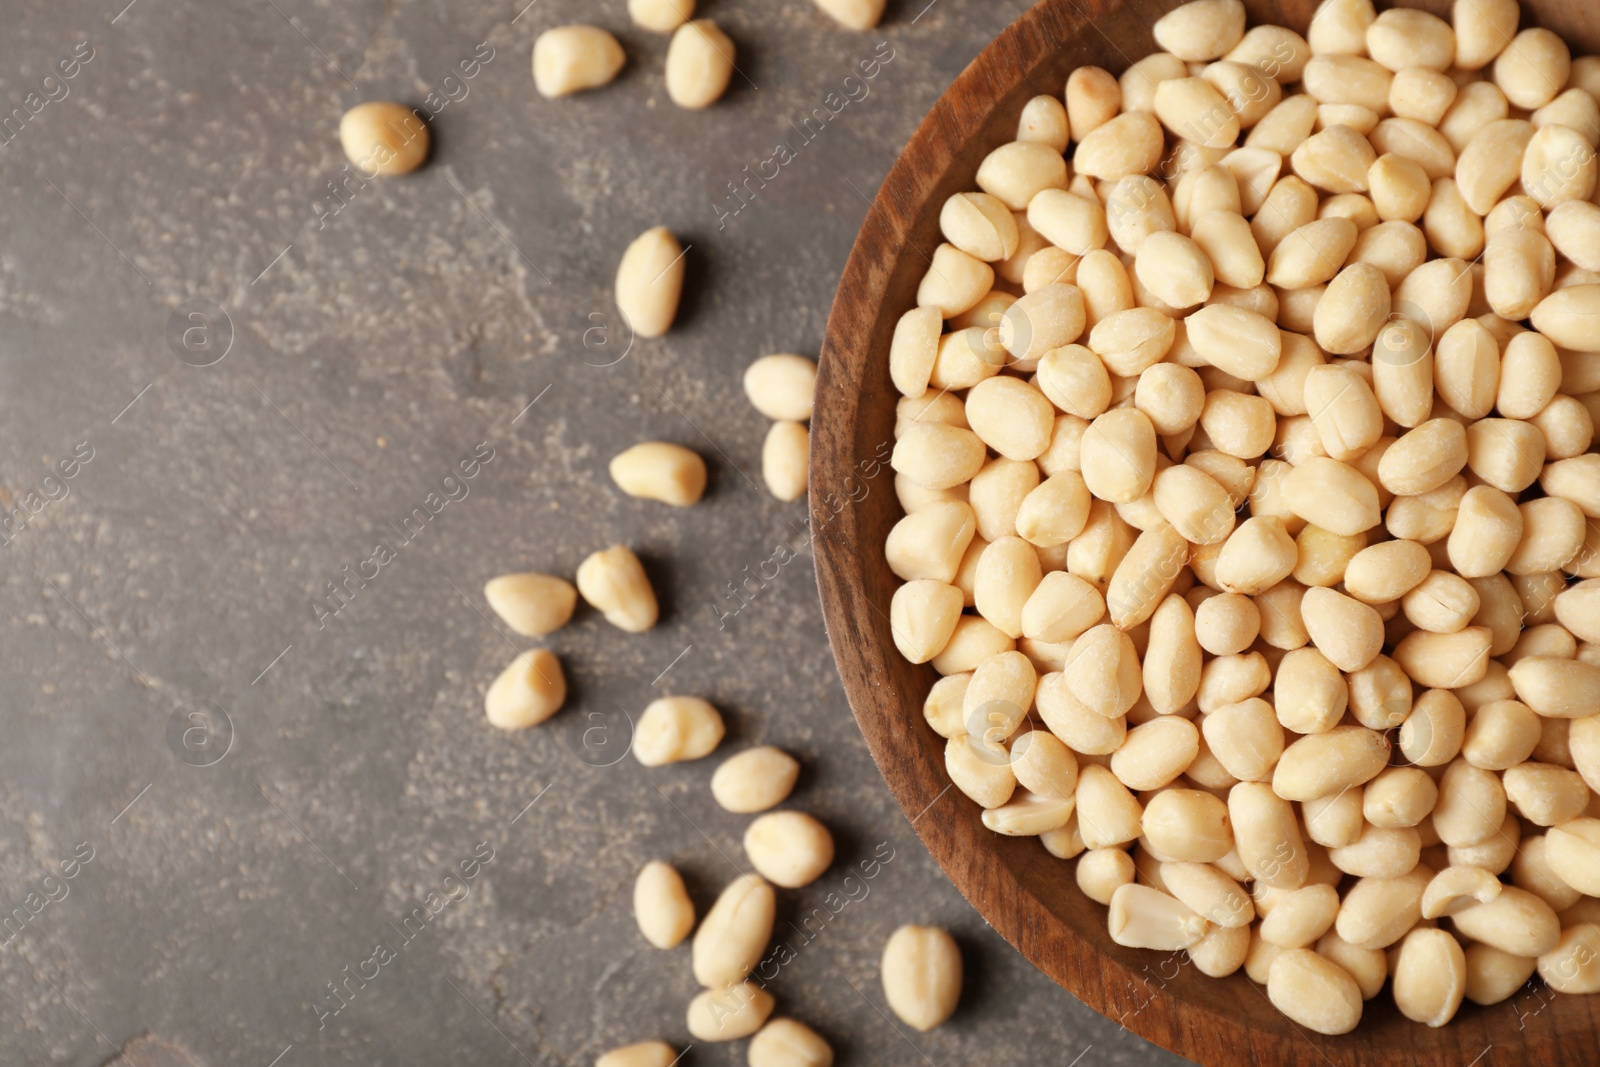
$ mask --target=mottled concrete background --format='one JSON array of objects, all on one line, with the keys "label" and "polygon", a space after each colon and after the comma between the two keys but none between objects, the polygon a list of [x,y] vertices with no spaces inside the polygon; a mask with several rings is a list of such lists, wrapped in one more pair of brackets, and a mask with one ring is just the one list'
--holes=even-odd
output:
[{"label": "mottled concrete background", "polygon": [[[694,991],[686,952],[649,949],[629,917],[632,875],[647,858],[677,862],[703,905],[732,874],[745,821],[717,809],[707,787],[712,761],[648,772],[625,754],[630,715],[664,692],[704,694],[726,709],[730,752],[760,740],[790,748],[807,766],[793,801],[836,828],[841,862],[815,886],[783,897],[785,920],[851,890],[855,895],[773,983],[782,1010],[817,1026],[849,1064],[1174,1064],[1061,992],[987,929],[938,872],[888,797],[850,718],[826,646],[807,549],[734,615],[726,584],[803,536],[803,507],[776,503],[756,483],[765,421],[742,399],[741,367],[770,350],[816,354],[836,278],[870,197],[915,123],[961,68],[1026,4],[1010,0],[899,0],[879,33],[841,31],[804,0],[701,0],[738,43],[741,75],[710,112],[679,112],[661,88],[666,40],[629,27],[622,0],[234,0],[7,0],[0,37],[0,116],[15,113],[0,155],[0,491],[12,517],[0,555],[0,905],[14,918],[0,949],[0,1063],[101,1065],[143,1032],[188,1050],[146,1041],[125,1062],[164,1065],[585,1064],[608,1046],[654,1036],[685,1042],[683,1007]],[[640,549],[665,605],[661,626],[641,637],[615,631],[586,609],[551,639],[574,690],[566,711],[546,726],[506,737],[484,724],[481,693],[517,649],[485,617],[480,585],[495,573],[531,567],[569,575],[585,553],[621,540]],[[950,925],[970,971],[959,1015],[931,1035],[901,1033],[885,1017],[876,959],[888,931],[907,920]],[[693,244],[681,324],[664,340],[625,347],[607,294],[626,241],[660,222]],[[437,108],[434,160],[422,172],[328,197],[345,164],[334,134],[343,109],[372,98]],[[629,49],[628,69],[606,90],[554,103],[533,93],[528,53],[538,31],[576,19],[612,27]],[[687,513],[622,497],[604,471],[613,453],[646,437],[682,442],[705,454],[714,472],[707,501]],[[728,190],[885,39],[894,55],[875,80],[742,211],[718,222]],[[334,616],[314,607],[381,542],[396,556]],[[693,1048],[685,1064],[743,1063],[742,1046]],[[849,890],[844,876],[879,849],[893,858]],[[402,522],[436,492],[437,516]]]}]

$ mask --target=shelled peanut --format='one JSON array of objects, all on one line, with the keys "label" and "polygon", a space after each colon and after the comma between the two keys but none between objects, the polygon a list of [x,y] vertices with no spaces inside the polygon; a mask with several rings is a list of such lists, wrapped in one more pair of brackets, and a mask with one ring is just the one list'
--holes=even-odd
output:
[{"label": "shelled peanut", "polygon": [[1576,57],[1548,30],[1522,29],[1515,0],[1457,0],[1452,21],[1360,0],[1327,0],[1304,37],[1280,26],[1248,27],[1239,0],[1196,0],[1154,23],[1157,50],[1117,77],[1093,67],[1074,71],[1061,98],[1037,97],[1023,108],[1015,141],[995,148],[940,213],[941,243],[885,354],[899,400],[892,463],[904,515],[884,547],[900,585],[887,608],[896,647],[941,674],[923,706],[953,782],[997,833],[1038,837],[1107,911],[1118,944],[1179,952],[1212,977],[1244,969],[1297,1024],[1327,1034],[1349,1032],[1385,984],[1407,1018],[1440,1027],[1462,1004],[1504,1001],[1535,971],[1558,992],[1600,992],[1600,985],[1600,489],[1593,423],[1600,412],[1600,57]]}]

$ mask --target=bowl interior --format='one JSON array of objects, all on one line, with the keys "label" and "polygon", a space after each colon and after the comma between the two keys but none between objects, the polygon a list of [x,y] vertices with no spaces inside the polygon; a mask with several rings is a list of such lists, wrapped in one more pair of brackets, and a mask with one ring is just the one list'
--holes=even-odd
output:
[{"label": "bowl interior", "polygon": [[[893,645],[886,611],[897,582],[883,559],[884,537],[901,515],[888,465],[897,395],[888,377],[887,354],[895,320],[909,307],[939,237],[938,208],[953,193],[974,188],[977,165],[989,150],[1013,138],[1019,109],[1033,94],[1059,95],[1072,68],[1093,63],[1117,73],[1155,49],[1149,26],[1180,0],[1043,0],[990,45],[941,98],[908,143],[877,194],[843,273],[823,348],[812,434],[810,503],[819,582],[830,640],[853,711],[883,775],[926,845],[964,895],[1010,943],[1077,997],[1143,1037],[1204,1064],[1401,1064],[1421,1055],[1431,1062],[1595,1063],[1600,1006],[1593,997],[1557,996],[1533,985],[1499,1005],[1482,1008],[1467,1002],[1449,1026],[1434,1031],[1400,1017],[1386,991],[1370,1002],[1356,1032],[1334,1039],[1301,1030],[1270,1006],[1264,991],[1240,973],[1219,981],[1200,974],[1183,956],[1121,948],[1107,936],[1104,909],[1077,889],[1071,863],[1052,858],[1035,840],[1003,838],[982,827],[977,806],[951,787],[943,766],[943,743],[922,720],[921,705],[937,674],[928,666],[905,663]],[[1524,4],[1525,21],[1560,32],[1578,54],[1600,50],[1600,23],[1591,0]],[[1306,31],[1315,0],[1246,0],[1251,26],[1269,21]],[[1415,0],[1407,4],[1449,17],[1448,0]]]}]

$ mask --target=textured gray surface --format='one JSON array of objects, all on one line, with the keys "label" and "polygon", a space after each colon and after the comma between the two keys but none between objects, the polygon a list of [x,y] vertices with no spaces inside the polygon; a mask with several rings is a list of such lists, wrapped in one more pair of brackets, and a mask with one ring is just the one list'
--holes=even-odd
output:
[{"label": "textured gray surface", "polygon": [[[717,810],[706,788],[712,761],[649,772],[621,755],[630,714],[664,691],[705,694],[728,712],[731,750],[762,740],[795,750],[807,766],[794,802],[837,828],[841,863],[813,887],[783,896],[784,919],[812,910],[881,844],[893,856],[773,983],[781,1006],[829,1035],[845,1063],[1176,1063],[1063,994],[996,937],[939,874],[890,800],[852,724],[826,648],[807,551],[732,617],[725,585],[802,536],[803,508],[774,502],[755,483],[765,421],[742,400],[739,370],[765,351],[816,352],[836,277],[871,194],[917,121],[952,78],[1025,5],[1019,0],[951,0],[894,2],[879,34],[836,29],[808,3],[703,2],[738,42],[741,77],[709,113],[678,112],[660,87],[666,40],[627,27],[622,1],[412,2],[9,0],[0,41],[0,114],[27,113],[0,151],[0,493],[21,514],[0,554],[0,893],[28,919],[0,950],[0,1063],[100,1064],[143,1031],[180,1043],[202,1064],[586,1063],[607,1046],[652,1036],[684,1041],[683,1006],[694,990],[686,953],[648,949],[630,923],[630,880],[649,857],[680,864],[702,905],[731,874],[745,820]],[[483,723],[480,695],[514,650],[483,615],[481,583],[504,569],[571,571],[586,552],[620,540],[638,546],[662,594],[663,623],[645,636],[622,635],[586,610],[551,639],[573,683],[568,709],[544,727],[505,737]],[[967,954],[967,994],[952,1024],[908,1039],[884,1018],[875,962],[885,935],[906,920],[950,925]],[[424,100],[455,95],[434,120],[434,161],[417,175],[358,187],[334,216],[327,183],[346,176],[334,132],[341,111],[362,99]],[[661,222],[693,245],[680,328],[620,358],[609,301],[610,276],[628,239]],[[535,96],[528,49],[541,28],[582,18],[620,31],[631,62],[613,87],[559,103]],[[610,455],[644,437],[680,441],[705,453],[714,471],[707,501],[686,513],[621,497],[604,473]],[[895,54],[878,78],[722,230],[713,204],[885,39]],[[208,368],[180,363],[166,340],[173,309],[195,298],[224,307],[234,334],[227,356]],[[396,527],[481,443],[494,457],[410,540]],[[397,557],[320,628],[314,603],[383,542]],[[492,847],[494,858],[408,941],[397,930],[459,864]],[[329,985],[364,968],[381,940],[398,953],[333,1016]],[[43,82],[81,41],[94,53],[71,80]],[[695,1047],[684,1063],[742,1063],[743,1047]],[[462,89],[445,77],[490,47],[494,55]],[[66,481],[46,476],[76,449],[93,457]],[[232,736],[183,732],[223,711]],[[187,1062],[158,1049],[130,1062]]]}]

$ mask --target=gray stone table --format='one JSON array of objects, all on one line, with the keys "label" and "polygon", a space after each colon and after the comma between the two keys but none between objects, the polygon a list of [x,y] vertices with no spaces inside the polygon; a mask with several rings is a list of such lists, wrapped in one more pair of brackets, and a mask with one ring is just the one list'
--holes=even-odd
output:
[{"label": "gray stone table", "polygon": [[[878,777],[847,711],[826,643],[805,549],[733,615],[727,585],[803,537],[803,507],[774,502],[758,484],[764,421],[742,398],[741,367],[771,350],[816,354],[836,278],[870,197],[915,124],[955,75],[1026,4],[1001,0],[893,0],[881,32],[844,32],[803,0],[703,0],[738,43],[740,72],[724,100],[703,114],[678,111],[661,87],[666,40],[629,27],[622,0],[133,0],[8,0],[0,44],[0,502],[11,517],[0,530],[0,909],[0,1063],[97,1065],[142,1034],[128,1064],[585,1064],[610,1045],[657,1035],[683,1042],[689,956],[646,947],[629,915],[632,875],[650,857],[679,863],[702,907],[740,862],[743,820],[718,810],[707,791],[710,761],[648,772],[624,753],[629,720],[654,694],[701,693],[727,709],[730,751],[760,740],[796,751],[806,768],[794,801],[837,829],[841,863],[812,888],[784,895],[782,919],[798,919],[836,891],[850,902],[803,940],[773,985],[782,1007],[828,1034],[845,1064],[1175,1064],[1062,992],[986,928],[928,859]],[[482,691],[517,650],[481,602],[482,582],[512,568],[571,573],[586,552],[620,541],[638,546],[663,596],[663,622],[643,637],[616,632],[586,608],[550,640],[573,687],[567,710],[543,727],[507,737],[483,722]],[[961,941],[970,973],[958,1016],[928,1036],[898,1030],[886,1017],[876,960],[887,932],[909,920],[949,925]],[[623,355],[608,291],[620,251],[636,233],[663,222],[692,244],[680,327]],[[349,176],[334,133],[342,110],[364,99],[399,99],[436,110],[432,163],[408,178],[364,183]],[[553,103],[532,91],[529,47],[542,28],[580,19],[616,29],[630,53],[625,73],[605,90]],[[623,498],[605,474],[612,454],[647,437],[679,441],[706,454],[714,473],[706,502],[687,512]],[[727,183],[740,180],[886,40],[893,59],[744,209],[732,215]],[[741,1064],[743,1047],[695,1047],[684,1063]]]}]

